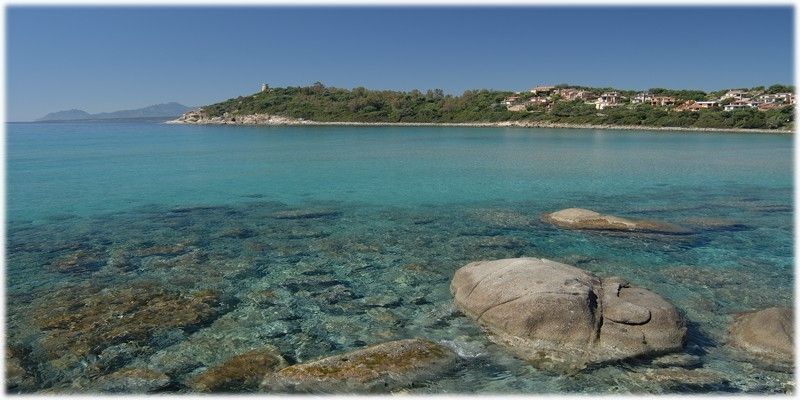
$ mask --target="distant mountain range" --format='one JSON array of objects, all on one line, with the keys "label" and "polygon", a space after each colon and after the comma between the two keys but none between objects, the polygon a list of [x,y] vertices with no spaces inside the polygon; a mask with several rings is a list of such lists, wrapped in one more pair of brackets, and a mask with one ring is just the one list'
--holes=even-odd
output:
[{"label": "distant mountain range", "polygon": [[93,114],[88,113],[82,110],[74,109],[50,113],[36,120],[37,122],[52,121],[96,120],[113,119],[142,118],[171,117],[177,117],[193,108],[174,102],[159,104],[137,109]]}]

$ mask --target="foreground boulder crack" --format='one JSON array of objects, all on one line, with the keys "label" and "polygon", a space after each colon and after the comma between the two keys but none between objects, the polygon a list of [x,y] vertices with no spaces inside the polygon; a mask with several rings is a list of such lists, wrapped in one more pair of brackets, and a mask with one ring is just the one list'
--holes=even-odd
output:
[{"label": "foreground boulder crack", "polygon": [[646,289],[633,287],[620,278],[600,278],[578,268],[544,259],[530,258],[518,258],[490,261],[481,261],[468,264],[456,271],[451,286],[456,306],[468,316],[479,322],[489,333],[490,339],[508,348],[512,353],[542,368],[569,371],[579,370],[589,365],[632,358],[656,355],[681,350],[686,339],[687,325],[674,306],[656,294]]}]

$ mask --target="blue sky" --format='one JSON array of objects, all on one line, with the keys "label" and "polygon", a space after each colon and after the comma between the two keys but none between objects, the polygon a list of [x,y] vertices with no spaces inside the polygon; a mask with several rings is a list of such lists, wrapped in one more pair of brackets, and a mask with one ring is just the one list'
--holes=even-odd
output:
[{"label": "blue sky", "polygon": [[519,90],[546,83],[568,83],[636,89],[655,87],[714,89],[788,83],[793,79],[793,10],[789,7],[749,8],[652,8],[589,7],[445,8],[166,8],[96,8],[10,7],[7,11],[7,116],[10,121],[32,120],[52,111],[77,108],[93,113],[140,107],[173,100],[188,105],[202,105],[257,91],[263,81],[273,86],[304,85],[319,81],[331,86],[388,89],[441,88],[452,94],[475,88]]}]

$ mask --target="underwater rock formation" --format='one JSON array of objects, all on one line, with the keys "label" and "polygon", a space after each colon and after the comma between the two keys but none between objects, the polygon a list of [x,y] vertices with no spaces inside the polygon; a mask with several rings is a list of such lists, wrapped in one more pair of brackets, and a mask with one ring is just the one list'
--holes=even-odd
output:
[{"label": "underwater rock formation", "polygon": [[33,324],[43,332],[40,343],[46,357],[57,369],[66,368],[79,362],[81,358],[91,354],[99,354],[108,347],[123,343],[146,346],[153,335],[171,329],[190,329],[208,323],[218,315],[219,298],[215,291],[199,291],[187,294],[172,293],[160,285],[150,282],[139,282],[124,287],[105,289],[93,285],[67,286],[39,299],[32,315]]},{"label": "underwater rock formation", "polygon": [[56,259],[51,262],[50,265],[52,269],[58,272],[70,274],[79,274],[93,271],[99,269],[103,264],[101,257],[95,253],[83,250],[79,250],[77,251],[66,255]]},{"label": "underwater rock formation", "polygon": [[424,339],[406,339],[388,342],[302,364],[293,365],[283,369],[274,374],[267,375],[262,383],[264,389],[292,392],[321,392],[325,393],[338,392],[384,392],[408,386],[434,377],[454,367],[458,357],[449,347]]},{"label": "underwater rock formation", "polygon": [[203,392],[234,392],[251,391],[257,389],[265,374],[272,372],[287,366],[286,362],[276,349],[270,347],[266,347],[235,356],[218,365],[208,369],[194,378],[188,385],[192,390]]}]

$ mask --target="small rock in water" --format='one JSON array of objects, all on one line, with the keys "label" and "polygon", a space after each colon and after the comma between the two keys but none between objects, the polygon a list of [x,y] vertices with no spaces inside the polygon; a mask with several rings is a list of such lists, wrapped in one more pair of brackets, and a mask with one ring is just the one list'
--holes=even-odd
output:
[{"label": "small rock in water", "polygon": [[547,223],[563,228],[571,229],[631,232],[671,234],[681,234],[690,233],[690,231],[679,226],[662,222],[641,220],[633,220],[609,215],[601,214],[591,210],[576,208],[570,208],[543,215],[542,220]]},{"label": "small rock in water", "polygon": [[728,344],[734,348],[744,353],[745,357],[756,362],[775,369],[790,371],[793,366],[793,316],[791,308],[781,308],[776,307],[757,311],[737,314],[729,327],[729,337]]},{"label": "small rock in water", "polygon": [[276,349],[267,347],[235,356],[225,361],[221,364],[210,368],[195,377],[188,385],[192,390],[202,392],[234,392],[251,391],[257,389],[261,381],[266,374],[288,366],[286,362]]},{"label": "small rock in water", "polygon": [[457,355],[447,347],[425,339],[407,339],[384,343],[302,364],[293,365],[265,377],[262,383],[262,389],[295,392],[332,393],[350,393],[383,392],[404,388],[433,378],[453,368],[458,360]]}]

